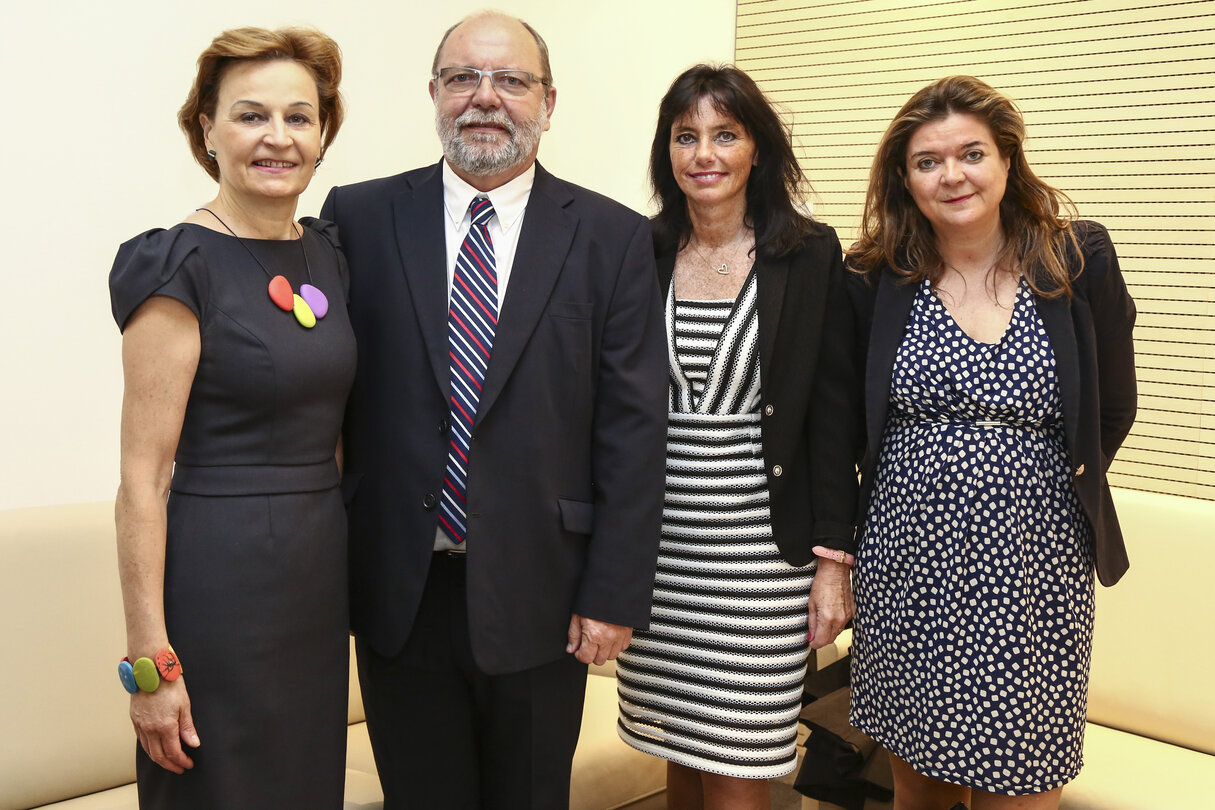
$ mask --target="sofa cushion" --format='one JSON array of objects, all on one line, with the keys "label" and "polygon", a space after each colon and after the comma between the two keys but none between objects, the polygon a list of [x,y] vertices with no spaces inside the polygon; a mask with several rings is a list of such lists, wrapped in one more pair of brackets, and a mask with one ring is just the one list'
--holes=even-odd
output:
[{"label": "sofa cushion", "polygon": [[[4,697],[0,702],[0,810],[18,810],[122,785],[134,781],[136,740],[129,717],[129,699],[117,680],[117,665],[125,648],[125,632],[116,558],[112,502],[104,502],[0,511],[0,615],[6,616],[4,646],[11,656],[4,672]],[[102,794],[98,801],[122,801]],[[98,804],[98,808],[123,805]]]},{"label": "sofa cushion", "polygon": [[1209,788],[1215,784],[1215,757],[1091,723],[1087,726],[1084,751],[1084,766],[1079,776],[1063,789],[1061,810],[1146,810],[1151,807],[1172,810],[1205,810],[1213,806]]},{"label": "sofa cushion", "polygon": [[1215,701],[1210,698],[1210,673],[1215,672],[1215,647],[1211,643],[1211,618],[1215,613],[1215,588],[1210,580],[1215,567],[1215,502],[1125,490],[1114,490],[1114,497],[1130,560],[1130,568],[1118,585],[1098,589],[1088,711],[1089,722],[1133,732],[1158,740],[1215,754]]},{"label": "sofa cushion", "polygon": [[578,746],[574,755],[570,810],[597,810],[624,806],[665,790],[666,765],[664,760],[642,753],[624,743],[616,733],[618,710],[614,661],[603,667],[591,667],[587,682],[585,703]]}]

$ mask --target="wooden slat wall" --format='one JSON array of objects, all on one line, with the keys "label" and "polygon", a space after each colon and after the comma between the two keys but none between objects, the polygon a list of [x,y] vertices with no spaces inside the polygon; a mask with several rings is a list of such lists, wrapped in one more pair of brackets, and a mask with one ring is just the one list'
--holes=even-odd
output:
[{"label": "wooden slat wall", "polygon": [[1086,0],[1028,1],[944,0],[937,2],[738,0],[736,60],[784,110],[793,125],[798,154],[815,188],[815,214],[837,228],[845,245],[856,236],[872,154],[888,122],[911,94],[939,76],[975,74],[1018,101],[1029,129],[1027,158],[1042,178],[1070,194],[1082,217],[1100,221],[1110,229],[1139,312],[1135,340],[1140,387],[1138,421],[1111,470],[1111,483],[1121,487],[1215,500],[1215,0],[1156,2],[1149,0]]}]

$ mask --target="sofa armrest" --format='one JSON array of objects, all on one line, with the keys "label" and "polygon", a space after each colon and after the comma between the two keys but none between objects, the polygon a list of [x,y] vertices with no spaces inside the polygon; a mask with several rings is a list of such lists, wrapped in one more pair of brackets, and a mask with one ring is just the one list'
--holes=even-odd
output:
[{"label": "sofa armrest", "polygon": [[828,666],[847,657],[850,653],[852,644],[853,632],[851,628],[845,628],[832,643],[814,651],[813,661],[815,670],[823,670]]}]

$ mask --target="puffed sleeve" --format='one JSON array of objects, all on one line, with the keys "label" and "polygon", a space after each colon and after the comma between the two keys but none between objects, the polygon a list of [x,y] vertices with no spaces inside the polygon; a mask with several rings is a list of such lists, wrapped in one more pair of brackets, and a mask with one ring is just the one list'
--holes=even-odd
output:
[{"label": "puffed sleeve", "polygon": [[325,220],[311,217],[302,217],[299,221],[303,225],[321,236],[334,250],[336,254],[338,269],[345,301],[349,305],[349,298],[350,276],[348,266],[340,243],[337,224]]},{"label": "puffed sleeve", "polygon": [[129,318],[142,303],[152,296],[166,296],[180,301],[202,321],[205,304],[205,276],[197,242],[183,227],[168,229],[152,229],[122,244],[115,258],[109,277],[112,313],[120,330],[124,330]]}]

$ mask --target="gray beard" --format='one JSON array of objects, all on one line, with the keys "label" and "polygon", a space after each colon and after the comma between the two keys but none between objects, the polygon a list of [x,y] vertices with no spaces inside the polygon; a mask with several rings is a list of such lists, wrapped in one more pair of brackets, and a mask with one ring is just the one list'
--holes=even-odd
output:
[{"label": "gray beard", "polygon": [[[456,118],[443,117],[436,109],[435,127],[443,147],[445,157],[453,166],[473,176],[488,176],[502,173],[514,168],[531,156],[539,142],[547,115],[547,100],[542,102],[537,118],[515,123],[502,108],[491,113],[469,109]],[[475,123],[493,123],[503,127],[508,135],[507,142],[499,144],[496,137],[462,132],[463,127]]]}]

